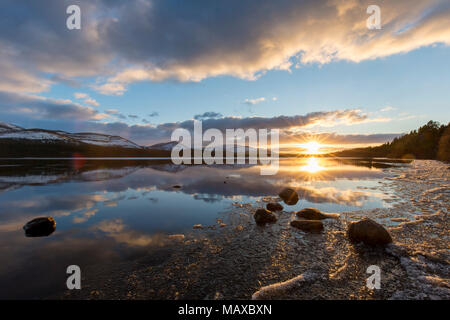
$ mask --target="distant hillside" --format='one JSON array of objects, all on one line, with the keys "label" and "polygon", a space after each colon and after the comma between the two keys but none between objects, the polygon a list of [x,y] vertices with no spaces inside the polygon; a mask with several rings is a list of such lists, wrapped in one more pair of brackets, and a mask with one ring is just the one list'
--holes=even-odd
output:
[{"label": "distant hillside", "polygon": [[333,154],[333,156],[348,157],[377,157],[400,158],[423,159],[435,159],[445,161],[450,161],[450,123],[446,125],[441,125],[437,122],[430,120],[427,124],[409,133],[397,138],[392,141],[376,147],[358,148],[341,151]]},{"label": "distant hillside", "polygon": [[156,147],[143,147],[121,137],[95,133],[70,133],[62,131],[58,131],[39,129],[25,129],[11,124],[0,122],[0,157],[71,157],[75,156],[94,157],[166,157],[170,156],[170,150]]},{"label": "distant hillside", "polygon": [[[42,157],[52,158],[81,157],[170,157],[172,149],[179,142],[172,141],[163,143],[159,143],[148,147],[141,146],[133,142],[122,137],[96,133],[70,133],[58,130],[59,131],[40,129],[27,129],[11,124],[0,122],[0,158],[7,158]],[[245,146],[245,155],[249,156],[250,148]],[[225,147],[222,155],[226,155]]]}]

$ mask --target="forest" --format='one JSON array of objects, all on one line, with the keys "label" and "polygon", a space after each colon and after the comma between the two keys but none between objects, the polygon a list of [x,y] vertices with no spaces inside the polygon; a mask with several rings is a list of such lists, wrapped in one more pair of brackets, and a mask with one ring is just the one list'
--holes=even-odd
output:
[{"label": "forest", "polygon": [[347,157],[383,157],[409,159],[433,159],[450,162],[450,122],[446,125],[442,125],[438,122],[434,121],[429,121],[428,123],[416,130],[397,138],[380,146],[372,147],[351,149],[338,152],[333,154],[334,156]]}]

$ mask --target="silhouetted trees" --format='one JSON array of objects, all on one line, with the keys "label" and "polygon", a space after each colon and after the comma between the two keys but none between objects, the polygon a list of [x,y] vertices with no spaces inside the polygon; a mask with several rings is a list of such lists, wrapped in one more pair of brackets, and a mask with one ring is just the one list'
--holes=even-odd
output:
[{"label": "silhouetted trees", "polygon": [[427,124],[400,137],[396,138],[392,141],[376,147],[361,148],[342,151],[337,153],[338,156],[379,157],[400,158],[423,159],[438,159],[444,161],[450,161],[450,123],[446,125],[441,125],[435,121],[429,121]]},{"label": "silhouetted trees", "polygon": [[446,161],[450,161],[450,127],[448,124],[447,127],[444,132],[440,139],[437,157],[439,160]]}]

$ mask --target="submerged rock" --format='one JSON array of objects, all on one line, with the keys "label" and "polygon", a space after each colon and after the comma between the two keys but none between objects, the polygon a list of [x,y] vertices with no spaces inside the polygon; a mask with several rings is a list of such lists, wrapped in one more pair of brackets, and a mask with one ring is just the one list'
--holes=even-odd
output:
[{"label": "submerged rock", "polygon": [[185,235],[183,234],[172,234],[174,235],[169,235],[168,237],[169,239],[178,240],[183,240],[185,239]]},{"label": "submerged rock", "polygon": [[288,205],[294,205],[298,202],[299,198],[298,194],[297,193],[294,189],[290,188],[285,188],[279,193],[279,197]]},{"label": "submerged rock", "polygon": [[53,217],[39,217],[32,220],[25,224],[23,228],[25,231],[25,235],[28,237],[38,237],[47,236],[51,234],[55,231],[56,227],[56,223]]},{"label": "submerged rock", "polygon": [[323,230],[323,224],[321,221],[313,220],[295,220],[290,222],[291,226],[304,231],[313,232],[319,232]]},{"label": "submerged rock", "polygon": [[329,218],[338,218],[340,214],[324,213],[317,209],[313,208],[304,208],[296,213],[297,217],[309,220],[321,220]]},{"label": "submerged rock", "polygon": [[283,206],[281,204],[277,203],[268,203],[266,206],[267,210],[271,211],[272,212],[281,211],[283,210]]},{"label": "submerged rock", "polygon": [[254,215],[255,222],[259,225],[263,225],[267,223],[273,223],[277,221],[277,219],[275,215],[271,212],[265,209],[257,209]]},{"label": "submerged rock", "polygon": [[367,218],[363,220],[356,222],[351,222],[348,227],[347,234],[351,242],[362,242],[369,245],[386,245],[392,242],[392,239],[388,231],[381,225],[370,219]]}]

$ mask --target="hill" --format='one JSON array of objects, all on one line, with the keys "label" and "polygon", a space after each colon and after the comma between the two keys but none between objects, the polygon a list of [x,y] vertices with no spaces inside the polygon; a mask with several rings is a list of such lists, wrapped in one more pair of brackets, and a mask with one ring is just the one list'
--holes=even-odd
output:
[{"label": "hill", "polygon": [[397,138],[392,141],[379,146],[373,147],[351,149],[338,152],[332,154],[333,156],[348,157],[379,157],[398,158],[421,159],[435,159],[443,161],[450,161],[450,123],[446,125],[441,125],[435,121],[429,121],[428,123],[416,130]]},{"label": "hill", "polygon": [[133,142],[118,136],[94,133],[70,133],[62,131],[57,131],[41,129],[25,129],[11,124],[0,122],[0,157],[73,157],[74,155],[88,157],[166,157],[170,156],[170,150],[156,147],[146,147],[138,145]]}]

